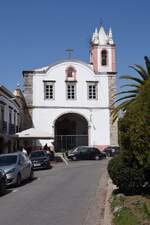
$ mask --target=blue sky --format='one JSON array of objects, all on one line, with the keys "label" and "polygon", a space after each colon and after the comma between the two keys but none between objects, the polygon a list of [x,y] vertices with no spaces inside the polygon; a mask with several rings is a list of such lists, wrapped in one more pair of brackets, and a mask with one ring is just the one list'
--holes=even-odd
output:
[{"label": "blue sky", "polygon": [[[150,7],[150,0],[128,0],[124,1],[120,0],[63,0],[0,0],[0,82],[11,90],[15,89],[17,82],[22,83],[22,70],[40,67],[51,64],[61,59],[65,59],[67,56],[65,49],[72,47],[74,51],[73,57],[88,62],[89,58],[89,39],[96,26],[98,26],[102,20],[107,31],[110,25],[112,28],[114,37],[117,47],[117,67],[118,75],[135,73],[127,67],[134,63],[143,65],[143,59],[144,55],[150,56],[150,15],[149,11]],[[118,86],[121,84],[118,81]]]}]

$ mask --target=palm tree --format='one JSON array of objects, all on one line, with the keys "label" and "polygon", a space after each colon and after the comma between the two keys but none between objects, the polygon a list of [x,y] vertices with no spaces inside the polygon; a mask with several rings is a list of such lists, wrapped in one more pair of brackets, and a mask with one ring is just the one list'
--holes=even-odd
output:
[{"label": "palm tree", "polygon": [[[120,77],[120,78],[124,80],[128,80],[132,81],[132,83],[126,84],[120,87],[123,88],[128,88],[128,90],[118,92],[118,93],[114,95],[114,98],[119,97],[112,105],[114,108],[112,112],[113,121],[117,120],[118,114],[121,111],[125,112],[127,110],[128,106],[132,104],[134,102],[138,95],[139,95],[143,92],[144,88],[144,86],[147,80],[150,79],[150,58],[149,58],[146,56],[144,57],[146,68],[144,68],[141,66],[136,64],[132,66],[129,67],[133,69],[138,73],[139,76],[137,77],[129,75],[124,75]],[[119,101],[120,103],[120,104],[114,107]]]}]

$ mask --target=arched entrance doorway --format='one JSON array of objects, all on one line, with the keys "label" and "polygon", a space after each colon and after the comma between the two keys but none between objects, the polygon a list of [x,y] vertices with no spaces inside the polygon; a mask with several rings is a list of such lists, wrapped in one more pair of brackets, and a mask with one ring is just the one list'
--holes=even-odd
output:
[{"label": "arched entrance doorway", "polygon": [[82,116],[78,114],[74,113],[68,113],[61,116],[56,120],[55,125],[55,147],[56,151],[65,151],[73,148],[77,146],[84,146],[88,145],[88,123],[86,119]]}]

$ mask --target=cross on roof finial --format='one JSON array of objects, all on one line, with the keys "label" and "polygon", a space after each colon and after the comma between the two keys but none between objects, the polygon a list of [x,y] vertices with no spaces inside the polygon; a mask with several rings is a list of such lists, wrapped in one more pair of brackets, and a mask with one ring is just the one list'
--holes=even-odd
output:
[{"label": "cross on roof finial", "polygon": [[68,52],[68,59],[71,59],[72,55],[72,53],[74,50],[70,48],[66,49],[66,52]]}]

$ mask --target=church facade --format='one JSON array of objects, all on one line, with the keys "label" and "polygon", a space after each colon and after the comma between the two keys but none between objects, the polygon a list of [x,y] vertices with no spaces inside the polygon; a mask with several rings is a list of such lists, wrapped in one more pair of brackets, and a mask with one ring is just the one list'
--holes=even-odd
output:
[{"label": "church facade", "polygon": [[[112,96],[115,94],[116,74],[116,60],[115,55],[116,47],[114,43],[111,28],[107,34],[102,26],[101,26],[99,30],[96,29],[91,39],[90,56],[89,63],[71,59],[61,61],[55,64],[41,68],[28,71],[29,70],[23,71],[24,83],[24,95],[28,109],[31,115],[34,127],[41,130],[51,133],[54,137],[54,143],[56,151],[67,150],[80,145],[88,145],[97,146],[101,148],[108,145],[118,145],[117,123],[112,124],[111,113],[111,107],[113,100]],[[37,147],[48,143],[48,140],[39,140]]]}]

